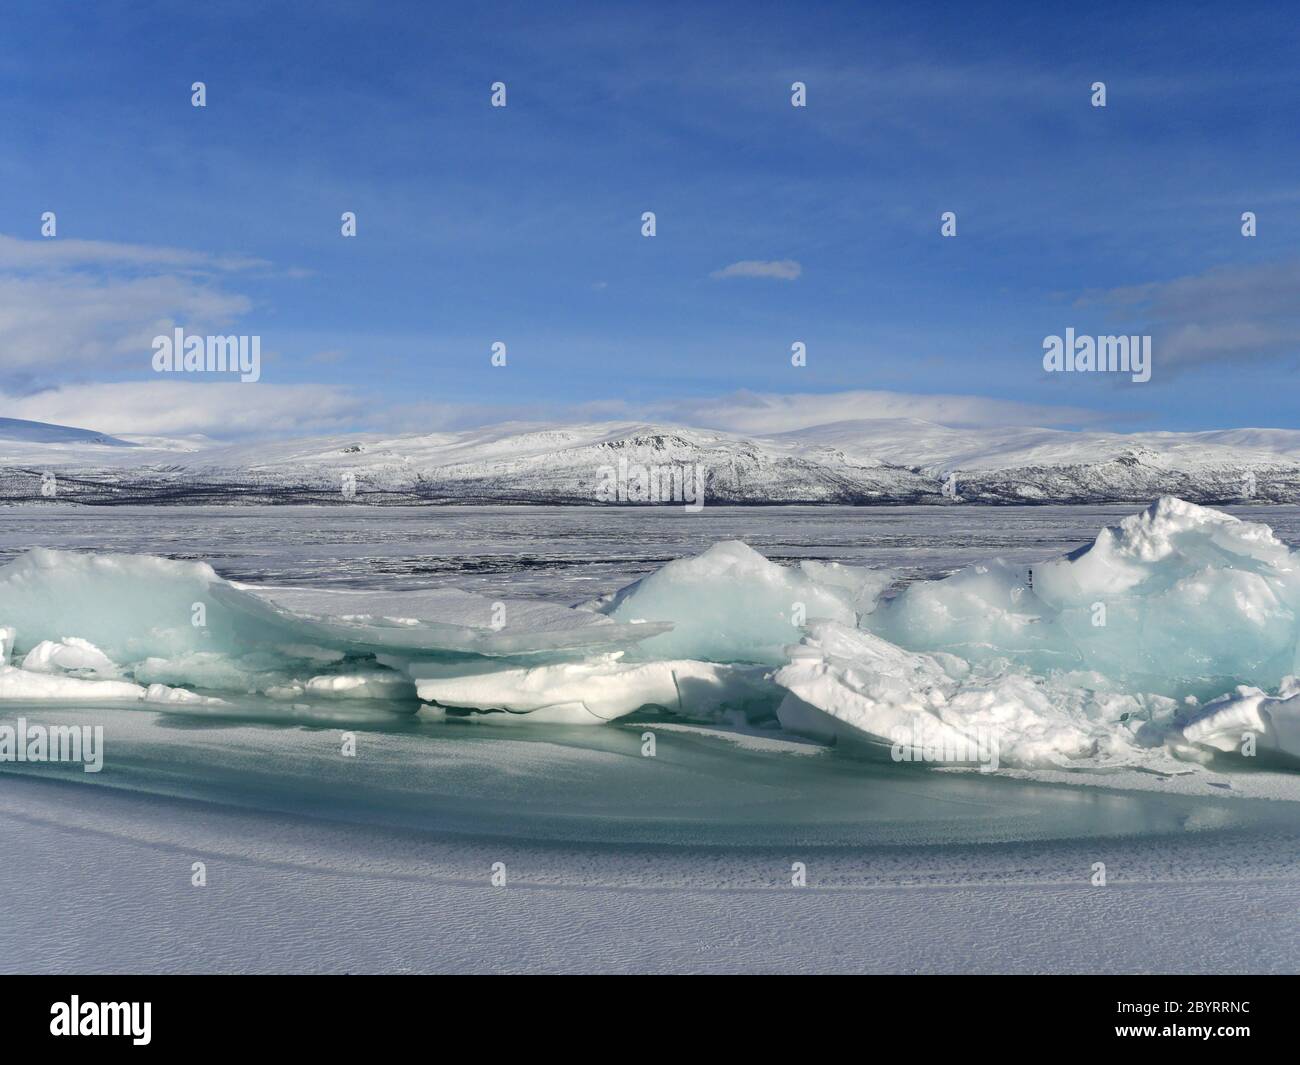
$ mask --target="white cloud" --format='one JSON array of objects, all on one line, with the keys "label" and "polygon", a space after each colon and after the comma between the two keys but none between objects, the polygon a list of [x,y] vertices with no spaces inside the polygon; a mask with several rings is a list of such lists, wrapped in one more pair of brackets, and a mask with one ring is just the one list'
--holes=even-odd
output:
[{"label": "white cloud", "polygon": [[1079,408],[1049,406],[967,395],[932,395],[897,392],[861,390],[821,394],[763,394],[744,392],[706,399],[690,399],[658,408],[652,413],[659,418],[753,434],[785,432],[835,422],[868,419],[917,419],[954,427],[1075,425],[1103,420],[1099,413]]},{"label": "white cloud", "polygon": [[217,331],[251,310],[253,304],[246,296],[223,289],[214,278],[216,274],[265,266],[260,260],[213,256],[186,250],[95,241],[54,239],[26,241],[0,235],[0,373],[38,386],[57,383],[73,373],[100,370],[114,374],[149,367],[152,338],[179,325],[192,332]]},{"label": "white cloud", "polygon": [[711,277],[718,280],[737,278],[760,278],[792,281],[798,278],[802,272],[801,264],[793,260],[744,260],[733,263],[719,270],[712,272]]},{"label": "white cloud", "polygon": [[308,435],[348,431],[425,432],[518,422],[558,424],[632,420],[720,429],[751,435],[782,433],[830,423],[868,419],[916,419],[954,427],[1082,425],[1102,420],[1100,413],[1075,408],[1044,406],[974,396],[924,395],[879,391],[778,395],[740,392],[718,397],[696,397],[647,405],[616,400],[568,406],[548,404],[489,405],[424,400],[392,404],[355,389],[331,385],[212,382],[167,378],[147,381],[68,385],[24,396],[0,394],[0,409],[5,416],[85,428],[116,435],[182,436],[200,434],[223,440],[269,436]]},{"label": "white cloud", "polygon": [[22,239],[0,234],[0,269],[13,270],[101,266],[179,268],[230,271],[270,267],[267,261],[249,257],[214,255],[177,248],[64,238]]},{"label": "white cloud", "polygon": [[38,241],[26,241],[0,233],[0,270],[30,270],[77,267],[163,267],[175,269],[232,270],[263,269],[271,267],[267,260],[236,255],[209,255],[205,252],[157,246],[153,244],[126,244],[109,241],[80,241],[66,237],[43,238]]},{"label": "white cloud", "polygon": [[61,377],[68,369],[147,370],[150,366],[152,338],[181,324],[191,332],[206,333],[250,311],[251,303],[246,297],[173,275],[119,280],[99,280],[73,276],[41,280],[0,276],[0,370],[41,370],[47,376]]},{"label": "white cloud", "polygon": [[355,391],[331,385],[184,381],[164,379],[139,382],[92,383],[64,386],[24,396],[8,396],[0,391],[0,409],[8,417],[93,429],[107,434],[170,435],[203,434],[222,439],[261,435],[295,435],[341,431],[365,421],[370,409],[369,402]]},{"label": "white cloud", "polygon": [[831,393],[766,394],[741,391],[718,396],[674,398],[645,403],[614,398],[570,404],[543,402],[510,405],[435,403],[426,402],[377,408],[371,420],[377,428],[410,431],[461,428],[517,422],[545,424],[581,424],[596,421],[635,421],[723,430],[754,436],[786,432],[838,422],[879,419],[912,419],[957,428],[996,427],[1050,427],[1085,425],[1108,421],[1107,413],[1083,408],[1028,403],[968,395],[931,395],[884,391],[857,390]]},{"label": "white cloud", "polygon": [[1162,368],[1283,358],[1300,354],[1300,259],[1290,261],[1216,267],[1194,275],[1086,294],[1079,302],[1082,307],[1097,304],[1109,307],[1125,331],[1151,333],[1154,362]]}]

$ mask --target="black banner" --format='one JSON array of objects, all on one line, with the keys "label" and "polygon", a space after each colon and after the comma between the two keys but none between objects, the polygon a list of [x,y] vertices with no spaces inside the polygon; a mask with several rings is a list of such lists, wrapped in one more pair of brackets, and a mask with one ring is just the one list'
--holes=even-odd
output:
[{"label": "black banner", "polygon": [[[766,1047],[798,1049],[827,1028],[865,1022],[865,1030],[888,1032],[893,1040],[916,1038],[920,1048],[988,1048],[991,1040],[1026,1047],[1066,1046],[1072,1051],[1123,1044],[1204,1044],[1219,1052],[1281,1050],[1294,1039],[1295,977],[1072,976],[1068,977],[873,976],[852,978],[854,986],[829,992],[823,981],[786,982],[783,988],[718,986],[685,992],[703,999],[673,999],[686,1014],[680,1019],[631,983],[576,990],[589,1034],[616,1038],[621,1026],[641,1044],[661,1025],[666,1045],[684,1046],[681,1024],[698,1031],[701,1007],[714,1017],[709,1039],[761,1040]],[[64,1046],[92,1053],[108,1044],[133,1051],[232,1050],[256,1047],[338,1051],[371,1049],[405,1033],[414,1039],[482,1038],[489,1047],[503,1036],[527,1039],[560,1025],[577,1034],[556,989],[541,991],[467,985],[463,978],[354,976],[47,976],[0,978],[8,1017],[0,1042],[7,1050],[48,1052]]]}]

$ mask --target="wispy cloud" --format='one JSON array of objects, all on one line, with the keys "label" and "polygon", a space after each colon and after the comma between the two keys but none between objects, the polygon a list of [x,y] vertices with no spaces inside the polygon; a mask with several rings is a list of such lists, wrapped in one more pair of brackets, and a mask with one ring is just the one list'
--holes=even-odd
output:
[{"label": "wispy cloud", "polygon": [[706,399],[692,399],[663,408],[658,412],[688,423],[753,434],[786,432],[829,423],[867,419],[917,419],[954,427],[1074,425],[1100,421],[1104,417],[1097,412],[1079,408],[1033,404],[969,395],[917,394],[875,390],[856,390],[823,394],[763,394],[744,392]]},{"label": "wispy cloud", "polygon": [[364,390],[335,385],[210,382],[167,379],[136,382],[87,383],[63,386],[25,395],[0,395],[0,408],[6,416],[85,428],[116,435],[204,435],[221,440],[278,436],[300,436],[349,431],[426,432],[519,422],[558,424],[636,421],[717,429],[755,436],[793,431],[838,422],[877,419],[913,419],[954,427],[987,427],[1088,425],[1106,420],[1101,412],[1078,408],[1037,405],[978,396],[913,394],[883,391],[855,391],[820,394],[763,394],[744,392],[637,404],[618,399],[567,405],[553,403],[469,404],[428,400],[391,404]]},{"label": "wispy cloud", "polygon": [[354,389],[325,385],[242,384],[237,382],[194,382],[165,379],[140,382],[89,383],[63,386],[23,396],[0,394],[0,407],[8,417],[95,429],[108,434],[171,435],[204,434],[220,440],[253,436],[302,435],[340,431],[357,424],[369,412],[367,400]]},{"label": "wispy cloud", "polygon": [[253,304],[247,296],[224,289],[218,276],[270,265],[260,260],[217,256],[173,248],[56,238],[27,241],[0,235],[0,378],[38,388],[60,384],[72,374],[100,371],[116,374],[149,368],[152,338],[179,325],[197,333],[218,329],[251,311]]},{"label": "wispy cloud", "polygon": [[1138,328],[1153,335],[1153,360],[1158,370],[1184,368],[1196,365],[1276,359],[1300,354],[1300,259],[1277,262],[1224,266],[1173,279],[1088,293],[1079,301],[1082,306],[1099,305],[1108,308],[1121,324]]},{"label": "wispy cloud", "polygon": [[721,280],[737,278],[756,278],[793,281],[800,277],[803,269],[798,261],[787,260],[744,260],[733,263],[710,274],[712,278]]},{"label": "wispy cloud", "polygon": [[199,269],[224,272],[269,268],[271,264],[264,260],[250,257],[212,254],[184,249],[139,244],[60,238],[25,240],[0,233],[0,270],[27,270],[45,268],[125,267],[191,269]]}]

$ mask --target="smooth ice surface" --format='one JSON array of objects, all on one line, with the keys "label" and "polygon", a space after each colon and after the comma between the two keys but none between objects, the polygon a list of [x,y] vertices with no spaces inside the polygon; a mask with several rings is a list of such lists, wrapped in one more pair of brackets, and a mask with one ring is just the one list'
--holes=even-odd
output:
[{"label": "smooth ice surface", "polygon": [[[659,727],[657,757],[642,757],[643,723],[579,729],[553,725],[490,729],[410,720],[355,729],[359,757],[340,758],[338,730],[192,718],[181,708],[103,710],[45,712],[45,720],[105,727],[104,771],[29,765],[0,771],[0,896],[15,913],[75,913],[84,922],[79,936],[35,936],[21,920],[0,923],[0,969],[7,971],[383,971],[406,970],[1038,972],[1294,972],[1300,892],[1294,803],[1235,798],[1227,791],[1195,797],[1034,784],[1000,775],[924,773],[826,751],[810,758],[786,750],[797,745]],[[190,887],[190,864],[208,862],[208,887]],[[806,863],[808,887],[791,888],[791,863]],[[489,886],[494,862],[508,869],[509,887]],[[1091,864],[1106,862],[1108,886],[1091,884]]]}]

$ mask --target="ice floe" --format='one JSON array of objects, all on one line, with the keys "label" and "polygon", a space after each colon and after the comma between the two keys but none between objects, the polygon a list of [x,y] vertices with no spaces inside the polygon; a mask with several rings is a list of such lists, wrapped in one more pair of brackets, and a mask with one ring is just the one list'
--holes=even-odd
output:
[{"label": "ice floe", "polygon": [[66,673],[94,677],[111,678],[119,674],[116,665],[97,647],[86,640],[74,636],[60,641],[42,640],[28,651],[21,664],[23,670],[44,673]]},{"label": "ice floe", "polygon": [[602,600],[578,608],[534,601],[494,601],[455,589],[389,593],[236,586],[201,562],[35,550],[0,568],[0,700],[114,701],[173,706],[254,696],[275,705],[392,703],[429,717],[597,723],[644,710],[831,740],[847,738],[886,747],[897,760],[930,761],[933,752],[975,751],[983,769],[994,742],[998,763],[1011,767],[1170,769],[1224,756],[1300,758],[1300,556],[1264,526],[1166,496],[1069,555],[1026,566],[989,560],[940,579],[894,588],[892,573],[816,561],[784,566],[733,540],[667,565]]},{"label": "ice floe", "polygon": [[699,556],[673,561],[617,593],[600,609],[617,620],[629,622],[671,622],[671,630],[644,640],[634,653],[657,658],[693,658],[711,661],[779,664],[785,660],[784,649],[808,619],[830,619],[855,625],[859,614],[874,609],[875,599],[890,581],[886,573],[829,563],[803,561],[796,569],[772,562],[739,540],[715,544]]},{"label": "ice floe", "polygon": [[1244,686],[1234,694],[1209,703],[1201,715],[1183,728],[1182,735],[1188,742],[1226,752],[1243,753],[1243,748],[1265,754],[1276,754],[1300,757],[1300,679],[1287,677],[1275,696]]},{"label": "ice floe", "polygon": [[675,660],[640,663],[620,661],[615,654],[597,660],[506,669],[491,665],[470,669],[460,665],[419,664],[408,667],[423,701],[446,708],[506,711],[530,716],[534,720],[551,720],[575,723],[612,720],[647,706],[696,715],[714,715],[726,710],[744,711],[745,707],[771,707],[775,691],[763,679],[764,671],[693,660]]},{"label": "ice floe", "polygon": [[866,627],[909,650],[950,652],[972,662],[1004,658],[1043,675],[1054,670],[1092,670],[1136,690],[1207,699],[1243,682],[1272,687],[1297,670],[1297,638],[1300,613],[1300,559],[1265,526],[1166,496],[1113,529],[1102,530],[1095,542],[1067,556],[1026,567],[993,562],[976,565],[943,580],[913,584],[868,617]]}]

